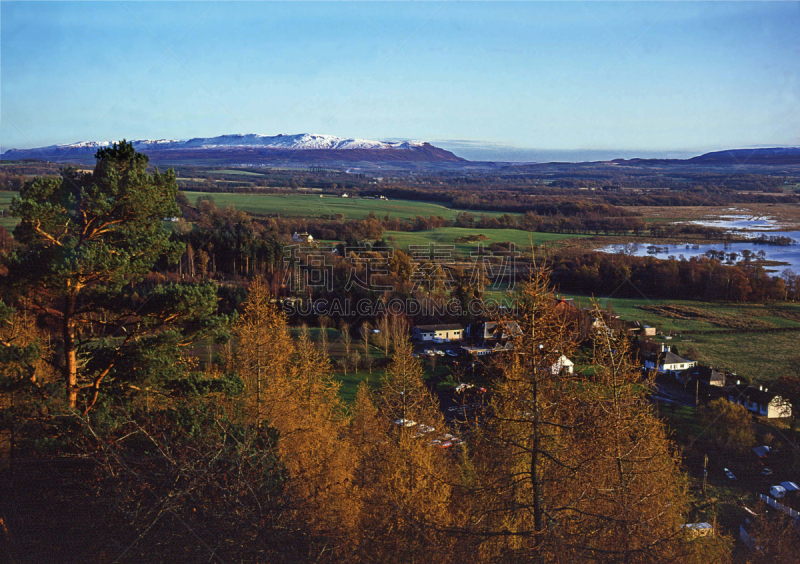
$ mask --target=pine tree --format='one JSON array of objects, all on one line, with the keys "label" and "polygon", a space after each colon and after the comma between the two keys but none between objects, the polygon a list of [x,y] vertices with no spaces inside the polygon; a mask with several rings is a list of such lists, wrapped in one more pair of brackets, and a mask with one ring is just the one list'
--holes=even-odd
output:
[{"label": "pine tree", "polygon": [[[176,285],[149,286],[137,285],[159,260],[174,261],[180,254],[180,244],[171,242],[169,233],[162,226],[162,219],[180,214],[175,201],[177,187],[173,171],[146,173],[148,159],[125,141],[97,151],[95,171],[86,174],[67,167],[59,177],[38,178],[26,183],[11,205],[12,215],[20,220],[13,234],[22,245],[7,259],[9,287],[5,297],[19,309],[42,317],[52,329],[55,353],[50,360],[57,365],[64,382],[68,406],[75,408],[81,403],[87,412],[98,400],[101,387],[113,380],[117,386],[129,381],[136,370],[119,368],[136,356],[140,361],[158,346],[175,348],[190,341],[189,333],[211,324],[216,302],[214,286],[188,288]],[[136,376],[148,375],[151,371],[143,368]]]},{"label": "pine tree", "polygon": [[[16,428],[25,426],[27,420],[37,409],[37,405],[46,394],[47,388],[53,384],[57,377],[50,366],[45,360],[50,354],[47,337],[43,331],[37,327],[33,316],[13,309],[0,302],[0,422],[0,456],[13,455],[17,443]],[[36,390],[34,394],[27,393],[31,390]]]}]

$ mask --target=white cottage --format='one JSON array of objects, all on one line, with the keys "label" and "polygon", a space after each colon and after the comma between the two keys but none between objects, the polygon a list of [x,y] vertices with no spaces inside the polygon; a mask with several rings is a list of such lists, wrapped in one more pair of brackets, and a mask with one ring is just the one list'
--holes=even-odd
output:
[{"label": "white cottage", "polygon": [[552,366],[551,369],[551,373],[555,375],[561,373],[562,371],[568,374],[572,374],[574,369],[574,363],[564,355],[562,354]]},{"label": "white cottage", "polygon": [[671,374],[675,375],[676,379],[679,378],[679,373],[696,366],[697,362],[679,356],[671,351],[669,345],[662,345],[659,353],[645,358],[644,365],[646,369],[655,370],[664,374]]}]

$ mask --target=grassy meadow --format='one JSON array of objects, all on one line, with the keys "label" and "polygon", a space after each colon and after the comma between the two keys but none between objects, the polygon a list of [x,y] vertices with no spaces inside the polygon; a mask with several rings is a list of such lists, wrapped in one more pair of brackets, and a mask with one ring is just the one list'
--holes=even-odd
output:
[{"label": "grassy meadow", "polygon": [[210,174],[215,175],[225,175],[246,176],[253,177],[264,178],[264,175],[260,173],[243,170],[227,169],[222,170],[212,170],[206,171]]},{"label": "grassy meadow", "polygon": [[[660,333],[673,333],[672,339],[665,340],[659,336],[656,341],[674,345],[682,355],[693,349],[696,353],[692,358],[708,365],[735,373],[752,381],[766,383],[797,367],[795,359],[800,355],[800,331],[774,332],[757,332],[757,330],[800,327],[800,304],[784,303],[756,304],[740,304],[669,300],[599,298],[598,302],[603,309],[608,308],[626,320],[637,321],[657,328]],[[577,301],[587,308],[592,300],[587,297],[576,297]],[[686,334],[687,331],[708,331],[703,334]],[[743,331],[734,334],[731,330]]]},{"label": "grassy meadow", "polygon": [[[194,204],[200,195],[210,195],[220,209],[231,206],[238,210],[260,215],[276,214],[283,216],[307,217],[312,218],[342,214],[345,219],[362,219],[367,217],[371,212],[382,219],[388,213],[390,218],[403,219],[413,219],[418,216],[440,216],[453,221],[462,210],[455,210],[438,203],[404,200],[373,200],[313,195],[299,194],[250,194],[212,193],[185,191],[189,201]],[[0,192],[0,210],[8,210],[12,197],[16,196],[17,192]],[[0,216],[0,224],[11,230],[16,224],[16,220],[10,217]],[[474,212],[475,217],[482,215],[493,217],[503,214],[499,212]],[[237,171],[243,174],[256,174],[245,171]]]},{"label": "grassy meadow", "polygon": [[[724,219],[734,215],[740,215],[754,217],[765,217],[772,218],[781,229],[794,229],[800,226],[800,204],[743,203],[733,206],[661,206],[657,207],[645,206],[640,206],[628,208],[639,213],[646,222],[666,223],[720,219]],[[785,191],[790,192],[797,190],[800,184],[793,186],[784,186]]]},{"label": "grassy meadow", "polygon": [[[344,358],[346,354],[345,346],[341,339],[341,332],[337,329],[325,328],[328,344],[328,354],[331,361],[334,379],[341,384],[339,391],[340,396],[345,403],[350,404],[355,400],[359,385],[363,382],[368,382],[372,388],[377,388],[385,375],[385,369],[373,367],[371,371],[364,365],[355,371],[348,369],[346,373],[339,364],[340,360]],[[369,354],[374,364],[386,357],[385,352],[376,346],[376,339],[370,339]],[[317,327],[308,328],[310,341],[316,346],[322,350],[322,329]],[[364,356],[364,342],[355,334],[352,335],[351,354],[357,351],[363,362]],[[300,335],[300,328],[292,328],[291,333],[296,338]]]},{"label": "grassy meadow", "polygon": [[[428,245],[432,243],[440,245],[454,245],[456,254],[465,255],[477,251],[479,243],[487,247],[494,242],[513,242],[521,252],[529,252],[531,245],[551,245],[558,246],[558,242],[564,239],[587,236],[582,235],[562,234],[531,232],[513,229],[488,229],[445,227],[416,232],[386,231],[383,238],[391,242],[395,248],[406,251],[410,245]],[[460,237],[483,235],[487,238],[482,241],[459,243],[455,241]]]},{"label": "grassy meadow", "polygon": [[10,231],[16,226],[17,220],[8,215],[11,201],[13,197],[17,196],[17,192],[4,191],[0,191],[0,226],[4,227]]},{"label": "grassy meadow", "polygon": [[[387,355],[378,347],[376,338],[370,338],[369,355],[373,362],[372,371],[364,361],[364,341],[354,334],[351,346],[351,354],[356,351],[363,362],[356,371],[349,369],[345,373],[340,364],[340,360],[347,356],[345,346],[341,339],[341,333],[338,329],[325,328],[328,342],[328,354],[332,364],[332,374],[334,379],[340,383],[339,395],[345,404],[352,405],[355,399],[358,389],[362,382],[367,382],[373,390],[379,388],[386,374]],[[437,359],[435,367],[428,359],[420,358],[421,362],[425,371],[426,377],[436,376],[441,377],[450,373],[447,359]],[[316,347],[322,349],[322,328],[309,327],[309,337]],[[300,335],[300,328],[292,328],[291,333],[296,338]]]},{"label": "grassy meadow", "polygon": [[[218,207],[222,208],[231,205],[240,210],[255,214],[278,214],[283,216],[314,217],[331,216],[342,214],[345,219],[364,219],[371,212],[382,219],[388,213],[390,218],[405,219],[413,219],[417,216],[440,216],[452,221],[462,210],[455,210],[437,203],[403,200],[382,200],[347,198],[328,196],[321,197],[317,194],[263,194],[209,193],[186,191],[186,195],[193,204],[200,195],[211,195]],[[499,216],[503,214],[497,212],[477,212],[473,215]]]}]

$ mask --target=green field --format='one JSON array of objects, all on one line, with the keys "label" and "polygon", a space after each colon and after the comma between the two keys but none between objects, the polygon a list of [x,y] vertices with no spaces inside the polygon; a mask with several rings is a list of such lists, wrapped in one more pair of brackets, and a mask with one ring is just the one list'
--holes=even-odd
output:
[{"label": "green field", "polygon": [[[350,405],[354,402],[360,384],[365,381],[373,389],[379,388],[386,375],[385,367],[380,368],[376,366],[370,371],[364,362],[357,371],[349,370],[345,374],[339,362],[345,355],[345,348],[341,338],[341,333],[338,329],[327,328],[328,352],[332,365],[332,378],[340,383],[339,395],[345,404]],[[435,377],[441,380],[451,374],[450,363],[442,360],[432,364],[431,359],[420,359],[426,378]],[[370,339],[370,357],[378,364],[386,364],[386,354],[377,346],[376,339]],[[308,331],[310,340],[321,349],[321,328],[310,327]],[[357,335],[353,335],[351,351],[357,351],[363,360],[364,343]],[[295,327],[290,329],[291,333],[295,338],[299,337],[300,329]]]},{"label": "green field", "polygon": [[264,174],[243,170],[234,170],[226,169],[224,170],[214,170],[208,171],[209,174],[226,175],[251,176],[249,177],[264,177]]},{"label": "green field", "polygon": [[[355,371],[349,369],[346,374],[338,362],[345,356],[345,347],[341,339],[341,332],[333,328],[326,328],[328,343],[328,354],[332,364],[332,377],[341,384],[339,395],[346,403],[351,404],[354,400],[361,382],[368,382],[373,388],[378,387],[385,374],[385,369],[373,368],[371,372],[365,364]],[[309,327],[308,331],[310,339],[315,346],[322,348],[322,328]],[[363,360],[364,354],[364,343],[357,335],[352,335],[351,351],[357,351]],[[370,357],[375,361],[386,358],[384,352],[375,345],[375,340],[371,338],[370,349]],[[299,337],[300,332],[299,328],[292,328],[291,333],[295,338]]]},{"label": "green field", "polygon": [[[582,235],[560,234],[533,232],[512,229],[486,229],[447,227],[415,232],[387,231],[383,234],[385,239],[393,243],[394,247],[401,250],[408,251],[409,245],[426,245],[435,244],[455,246],[455,253],[462,255],[477,252],[479,243],[487,247],[494,242],[513,242],[521,252],[530,252],[531,243],[540,246],[544,244],[558,246],[558,241],[575,237],[586,237]],[[475,235],[483,235],[488,239],[478,242],[456,243],[457,238]]]},{"label": "green field", "polygon": [[[382,219],[388,213],[390,218],[405,219],[413,219],[417,216],[440,216],[452,221],[461,210],[455,210],[439,204],[406,200],[371,200],[328,196],[293,194],[239,194],[217,193],[206,194],[202,192],[186,191],[186,195],[193,204],[200,195],[211,195],[217,206],[221,208],[231,205],[238,210],[256,214],[276,214],[290,216],[312,217],[331,216],[342,214],[345,219],[364,219],[371,212]],[[473,215],[499,216],[503,214],[497,212],[477,212]]]},{"label": "green field", "polygon": [[[763,329],[789,327],[800,327],[800,304],[786,303],[762,304],[739,304],[670,300],[602,298],[597,300],[603,309],[611,305],[611,310],[625,320],[636,321],[655,327],[661,333],[675,333],[672,339],[666,340],[659,338],[654,340],[674,345],[681,355],[692,349],[698,353],[691,358],[711,366],[732,372],[751,381],[767,383],[789,371],[796,370],[797,358],[800,354],[800,332],[755,332],[729,333],[730,329]],[[652,306],[677,306],[697,315],[691,319],[682,319],[660,312],[644,309]],[[585,307],[589,307],[590,297],[575,297]],[[710,331],[704,334],[685,334],[686,331]]]},{"label": "green field", "polygon": [[18,195],[18,192],[0,191],[0,226],[4,227],[10,231],[16,226],[17,220],[8,215],[10,205],[12,198]]},{"label": "green field", "polygon": [[[440,216],[453,221],[462,210],[455,210],[440,204],[405,200],[366,200],[314,195],[294,194],[287,195],[277,194],[244,194],[210,193],[186,191],[187,196],[193,204],[200,195],[210,195],[219,208],[232,206],[239,210],[255,214],[275,214],[288,216],[315,217],[343,215],[345,219],[362,219],[368,216],[370,212],[381,218],[389,214],[390,218],[405,219],[413,219],[417,216]],[[7,209],[16,192],[0,192],[0,210]],[[0,217],[0,224],[11,230],[16,224],[16,220],[6,217]],[[503,215],[499,212],[474,212],[474,217],[484,215],[493,217]],[[256,174],[245,171],[235,171],[249,175]],[[565,238],[554,234],[553,238]],[[513,240],[507,238],[491,240]]]}]

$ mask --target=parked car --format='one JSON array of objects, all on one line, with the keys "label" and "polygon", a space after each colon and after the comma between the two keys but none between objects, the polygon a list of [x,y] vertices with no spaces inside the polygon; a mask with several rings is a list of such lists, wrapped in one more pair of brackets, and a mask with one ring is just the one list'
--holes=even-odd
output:
[{"label": "parked car", "polygon": [[458,356],[458,353],[455,351],[451,349],[450,349],[446,351],[447,356],[456,357]]}]

